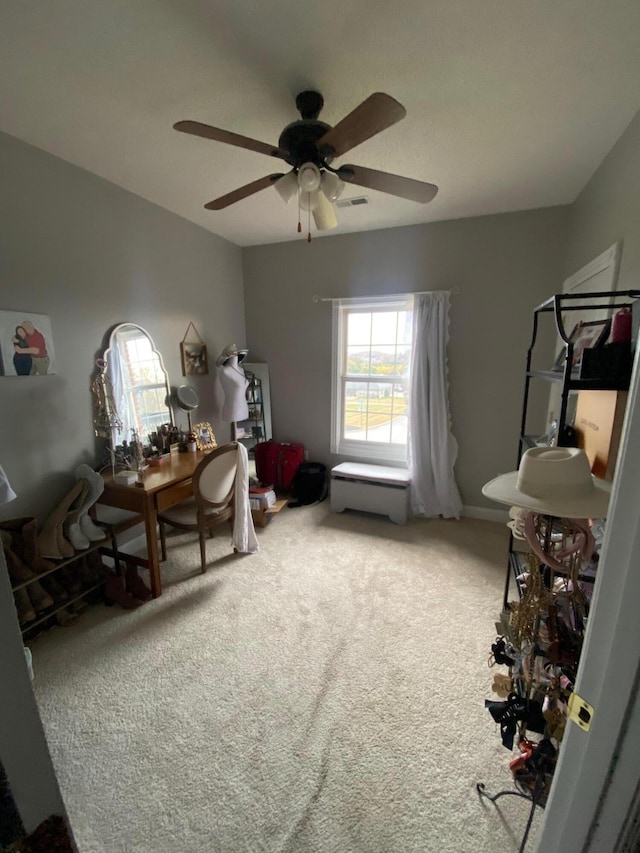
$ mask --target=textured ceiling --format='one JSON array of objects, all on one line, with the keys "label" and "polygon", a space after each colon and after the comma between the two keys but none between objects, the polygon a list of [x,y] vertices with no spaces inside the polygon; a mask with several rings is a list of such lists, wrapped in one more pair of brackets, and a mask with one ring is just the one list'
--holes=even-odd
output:
[{"label": "textured ceiling", "polygon": [[273,144],[284,126],[297,118],[294,96],[305,87],[321,90],[326,104],[320,118],[333,125],[374,91],[386,91],[406,106],[406,119],[356,148],[342,160],[438,184],[441,192],[426,206],[350,185],[344,197],[367,195],[371,204],[338,210],[339,227],[331,234],[563,204],[573,201],[640,107],[640,2],[633,0],[401,0],[394,4],[370,0],[99,0],[2,0],[0,7],[0,129],[113,182],[242,246],[298,238],[296,204],[285,205],[271,188],[219,212],[204,211],[205,202],[280,168],[279,162],[257,153],[177,133],[171,125],[182,118],[204,122]]}]

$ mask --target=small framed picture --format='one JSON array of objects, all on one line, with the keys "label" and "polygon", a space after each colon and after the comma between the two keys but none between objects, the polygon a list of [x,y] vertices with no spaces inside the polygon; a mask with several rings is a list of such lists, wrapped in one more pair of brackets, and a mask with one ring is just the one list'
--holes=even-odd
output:
[{"label": "small framed picture", "polygon": [[[583,351],[588,348],[594,348],[604,345],[609,335],[611,324],[611,319],[602,319],[593,321],[577,323],[570,336],[570,340],[573,345],[572,370],[578,368],[581,362]],[[566,350],[563,346],[557,358],[552,369],[559,372],[564,371]]]},{"label": "small framed picture", "polygon": [[216,449],[217,444],[211,425],[205,422],[194,424],[193,431],[196,436],[196,446],[199,451],[204,451]]},{"label": "small framed picture", "polygon": [[189,342],[183,341],[180,345],[182,369],[184,376],[201,375],[208,375],[208,370],[207,347],[202,341],[194,342]]}]

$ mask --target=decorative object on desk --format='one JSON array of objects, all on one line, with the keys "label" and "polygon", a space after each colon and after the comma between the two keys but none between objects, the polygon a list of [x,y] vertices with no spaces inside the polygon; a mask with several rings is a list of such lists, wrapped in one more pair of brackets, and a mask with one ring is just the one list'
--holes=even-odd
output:
[{"label": "decorative object on desk", "polygon": [[99,372],[92,381],[91,388],[95,401],[93,422],[94,426],[94,436],[111,439],[115,430],[122,432],[122,422],[118,415],[113,395],[113,390],[110,377],[107,371],[107,362],[103,359],[96,359],[95,364]]},{"label": "decorative object on desk", "polygon": [[114,480],[122,485],[130,485],[135,483],[138,478],[137,472],[132,470],[124,469],[126,470],[118,471],[114,476]]},{"label": "decorative object on desk", "polygon": [[0,375],[11,376],[27,376],[56,374],[56,365],[50,320],[48,316],[26,312],[0,311]]},{"label": "decorative object on desk", "polygon": [[520,461],[519,470],[498,476],[484,485],[481,491],[484,495],[502,504],[519,506],[540,513],[566,518],[605,517],[609,501],[611,484],[592,476],[588,458],[582,449],[561,447],[553,448],[535,447],[525,451]]},{"label": "decorative object on desk", "polygon": [[[208,375],[208,364],[206,344],[202,340],[194,324],[190,322],[180,345],[182,372],[184,376],[203,375]],[[192,338],[188,339],[190,329],[194,329]]]},{"label": "decorative object on desk", "polygon": [[206,422],[202,422],[194,425],[193,432],[195,432],[197,449],[201,451],[207,451],[215,449],[218,446],[211,425]]},{"label": "decorative object on desk", "polygon": [[[577,369],[581,362],[583,351],[588,348],[595,348],[603,345],[607,339],[611,325],[611,319],[603,319],[592,321],[582,321],[576,324],[569,339],[573,346],[572,359],[572,370]],[[559,372],[564,370],[567,351],[564,346],[557,357],[552,369]]]}]

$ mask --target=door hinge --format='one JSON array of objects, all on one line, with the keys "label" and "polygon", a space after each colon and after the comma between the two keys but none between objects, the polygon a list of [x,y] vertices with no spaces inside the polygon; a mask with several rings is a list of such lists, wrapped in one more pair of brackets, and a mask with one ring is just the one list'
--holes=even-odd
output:
[{"label": "door hinge", "polygon": [[568,715],[570,719],[584,731],[589,731],[595,710],[592,706],[575,692],[570,695],[568,705]]}]

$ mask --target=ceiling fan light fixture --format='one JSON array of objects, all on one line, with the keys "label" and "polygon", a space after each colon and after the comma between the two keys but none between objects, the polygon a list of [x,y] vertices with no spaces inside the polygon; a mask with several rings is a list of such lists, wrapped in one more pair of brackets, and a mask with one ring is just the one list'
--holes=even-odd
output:
[{"label": "ceiling fan light fixture", "polygon": [[320,202],[320,197],[323,195],[319,189],[313,192],[300,191],[300,210],[311,211],[315,210]]},{"label": "ceiling fan light fixture", "polygon": [[293,170],[274,182],[274,187],[284,202],[288,203],[298,190],[298,178]]},{"label": "ceiling fan light fixture", "polygon": [[321,177],[321,188],[324,194],[330,202],[335,202],[343,192],[345,184],[335,173],[324,171]]},{"label": "ceiling fan light fixture", "polygon": [[319,168],[313,163],[308,162],[299,167],[297,179],[298,185],[303,193],[312,193],[320,188],[321,177]]},{"label": "ceiling fan light fixture", "polygon": [[332,229],[336,227],[338,223],[333,204],[327,198],[322,191],[317,191],[317,201],[316,205],[312,210],[314,221],[316,226],[319,231]]}]

